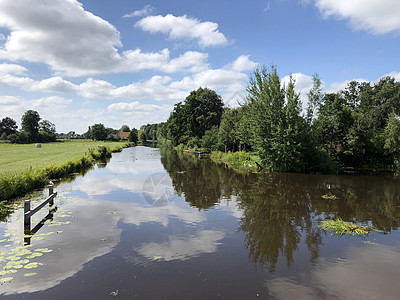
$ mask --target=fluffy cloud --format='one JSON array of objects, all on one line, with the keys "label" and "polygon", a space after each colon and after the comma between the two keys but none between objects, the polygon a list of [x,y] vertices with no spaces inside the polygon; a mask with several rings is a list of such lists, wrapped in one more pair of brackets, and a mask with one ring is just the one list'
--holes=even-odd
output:
[{"label": "fluffy cloud", "polygon": [[[190,71],[195,72],[207,67],[207,54],[196,52],[189,52],[171,60],[168,48],[158,52],[143,53],[140,49],[124,51],[120,54],[118,50],[122,45],[118,30],[108,22],[85,10],[77,0],[31,0],[29,9],[21,9],[27,5],[23,0],[14,1],[0,1],[0,26],[7,28],[11,31],[0,53],[0,58],[12,60],[23,60],[34,62],[44,63],[60,74],[71,76],[79,76],[118,72],[136,72],[147,69],[153,69],[168,72]],[[16,68],[16,65],[7,65],[0,67],[0,71],[6,68]],[[212,38],[221,34],[217,31],[213,31]],[[13,69],[20,73],[26,70],[20,69]]]},{"label": "fluffy cloud", "polygon": [[366,1],[362,0],[315,0],[315,4],[316,6],[324,17],[334,17],[341,19],[349,20],[351,27],[356,30],[365,30],[374,34],[384,34],[395,31],[400,31],[400,2],[397,0],[370,0]]},{"label": "fluffy cloud", "polygon": [[38,111],[43,119],[49,120],[57,125],[62,123],[65,117],[65,113],[64,112],[69,105],[72,104],[72,100],[60,97],[54,96],[28,100],[21,97],[9,96],[0,96],[0,118],[10,117],[18,122],[26,111],[30,109]]},{"label": "fluffy cloud", "polygon": [[60,0],[34,0],[29,3],[29,9],[21,9],[27,5],[23,0],[0,1],[0,25],[9,28],[11,32],[4,48],[0,53],[0,57],[16,60],[23,59],[34,62],[42,62],[48,64],[55,70],[62,71],[71,75],[83,75],[89,73],[95,73],[112,69],[120,60],[116,47],[121,47],[119,32],[108,22],[84,10],[81,4],[75,0],[64,1]]},{"label": "fluffy cloud", "polygon": [[135,111],[148,112],[157,113],[166,108],[169,112],[170,111],[172,107],[168,105],[161,106],[152,104],[143,104],[137,101],[129,103],[122,102],[118,103],[114,103],[108,106],[108,110],[114,112],[137,112]]},{"label": "fluffy cloud", "polygon": [[160,243],[152,242],[144,244],[137,248],[136,251],[143,256],[149,259],[153,259],[157,256],[161,256],[161,259],[168,261],[179,260],[183,261],[195,257],[199,256],[204,253],[211,253],[216,252],[218,246],[222,242],[218,242],[225,237],[225,233],[221,231],[206,230],[202,230],[193,235],[184,238],[177,236],[170,236],[166,242]]},{"label": "fluffy cloud", "polygon": [[179,17],[169,14],[165,16],[157,15],[159,16],[151,16],[144,18],[136,23],[135,26],[151,33],[163,33],[169,35],[169,38],[174,40],[179,39],[197,40],[197,43],[202,47],[215,46],[219,46],[227,44],[227,40],[223,33],[218,31],[218,24],[211,22],[201,22],[197,19],[189,18],[185,15]]},{"label": "fluffy cloud", "polygon": [[3,63],[1,64],[0,65],[0,76],[5,75],[13,74],[18,75],[24,75],[27,71],[28,70],[24,67],[19,65],[13,64],[9,64]]},{"label": "fluffy cloud", "polygon": [[127,14],[123,16],[124,18],[135,17],[140,17],[149,15],[153,13],[155,9],[149,5],[146,5],[143,9],[139,10],[137,10],[129,14]]},{"label": "fluffy cloud", "polygon": [[246,71],[252,71],[259,65],[249,59],[249,55],[240,55],[231,65],[231,69],[239,72]]}]

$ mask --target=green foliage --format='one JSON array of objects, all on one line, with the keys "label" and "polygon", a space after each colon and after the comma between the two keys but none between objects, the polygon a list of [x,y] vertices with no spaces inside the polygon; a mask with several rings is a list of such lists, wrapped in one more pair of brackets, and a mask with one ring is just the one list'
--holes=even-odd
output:
[{"label": "green foliage", "polygon": [[8,135],[16,133],[17,129],[16,121],[8,117],[4,117],[0,122],[0,135],[6,134],[8,137]]},{"label": "green foliage", "polygon": [[221,97],[212,90],[205,88],[200,88],[197,90],[191,92],[189,96],[186,97],[184,105],[180,102],[176,104],[166,124],[165,137],[171,140],[174,145],[177,145],[181,143],[187,143],[189,139],[196,137],[200,139],[202,138],[206,130],[210,129],[214,126],[219,126],[224,106]]},{"label": "green foliage", "polygon": [[213,151],[210,156],[211,160],[218,163],[223,163],[236,170],[240,172],[254,172],[259,170],[259,166],[257,164],[261,164],[261,158],[255,153],[241,151],[237,152],[230,152],[226,153],[219,151]]},{"label": "green foliage", "polygon": [[102,160],[111,157],[111,152],[121,151],[121,146],[117,147],[112,150],[108,147],[104,146],[99,146],[96,148],[90,148],[88,154],[76,159],[66,161],[60,164],[50,164],[43,168],[34,170],[30,169],[17,173],[0,173],[0,201],[7,201],[11,199],[25,194],[33,190],[41,188],[47,184],[50,179],[56,179],[63,178],[71,174],[85,170],[93,166],[96,160]]},{"label": "green foliage", "polygon": [[244,106],[248,106],[248,114],[250,129],[255,133],[253,137],[250,141],[255,149],[257,149],[264,164],[275,170],[288,171],[299,171],[304,169],[303,157],[305,148],[306,131],[305,121],[300,115],[301,106],[299,96],[294,90],[294,81],[292,76],[287,87],[281,87],[281,82],[275,67],[271,67],[270,72],[266,67],[262,67],[255,70],[251,78],[247,90],[249,94]]},{"label": "green foliage", "polygon": [[108,135],[107,130],[103,124],[99,123],[100,124],[95,124],[89,128],[89,135],[92,140],[103,141],[101,140],[106,140]]},{"label": "green foliage", "polygon": [[138,140],[138,132],[136,128],[133,128],[130,132],[129,137],[128,135],[128,140],[131,142],[136,144]]},{"label": "green foliage", "polygon": [[325,220],[321,222],[320,226],[322,229],[331,231],[336,234],[341,235],[347,234],[354,235],[365,235],[374,229],[371,227],[358,225],[352,222],[348,222],[344,221],[340,218],[338,218],[334,220]]},{"label": "green foliage", "polygon": [[37,142],[38,140],[39,126],[39,122],[41,118],[38,112],[31,110],[27,110],[29,111],[25,112],[21,119],[21,123],[22,129],[25,132],[29,134],[29,142]]},{"label": "green foliage", "polygon": [[122,127],[120,129],[121,132],[130,132],[131,131],[128,125],[122,125]]},{"label": "green foliage", "polygon": [[218,143],[218,132],[219,130],[217,126],[214,126],[210,129],[205,131],[205,132],[201,140],[201,146],[206,149],[209,150],[217,150],[221,148],[221,144]]}]

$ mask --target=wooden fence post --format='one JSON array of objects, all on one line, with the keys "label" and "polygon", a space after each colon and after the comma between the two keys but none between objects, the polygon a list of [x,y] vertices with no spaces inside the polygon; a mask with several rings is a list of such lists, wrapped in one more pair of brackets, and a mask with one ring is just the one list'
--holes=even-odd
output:
[{"label": "wooden fence post", "polygon": [[30,200],[25,200],[24,205],[24,225],[26,225],[30,227],[31,223],[31,219],[29,214],[28,214],[30,211],[31,210],[30,205]]},{"label": "wooden fence post", "polygon": [[[49,185],[49,195],[50,197],[53,193],[53,185]],[[53,206],[54,204],[54,197],[52,197],[49,202],[49,206]]]}]

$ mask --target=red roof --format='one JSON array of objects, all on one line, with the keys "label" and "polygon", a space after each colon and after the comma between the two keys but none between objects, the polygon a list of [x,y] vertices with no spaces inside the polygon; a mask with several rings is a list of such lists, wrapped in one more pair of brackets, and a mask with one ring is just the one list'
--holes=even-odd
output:
[{"label": "red roof", "polygon": [[123,139],[127,139],[130,133],[131,132],[119,132],[118,134],[119,138]]}]

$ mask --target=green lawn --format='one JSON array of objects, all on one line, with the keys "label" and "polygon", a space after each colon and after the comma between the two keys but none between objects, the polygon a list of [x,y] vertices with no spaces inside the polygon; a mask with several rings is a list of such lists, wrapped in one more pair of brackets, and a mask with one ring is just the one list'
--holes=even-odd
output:
[{"label": "green lawn", "polygon": [[32,167],[32,169],[45,168],[49,163],[60,164],[71,159],[81,158],[89,148],[95,148],[100,145],[103,145],[111,148],[124,145],[126,142],[108,142],[85,140],[65,140],[67,141],[42,144],[42,148],[35,148],[36,144],[8,144],[0,143],[0,173],[13,173],[28,169]]}]

